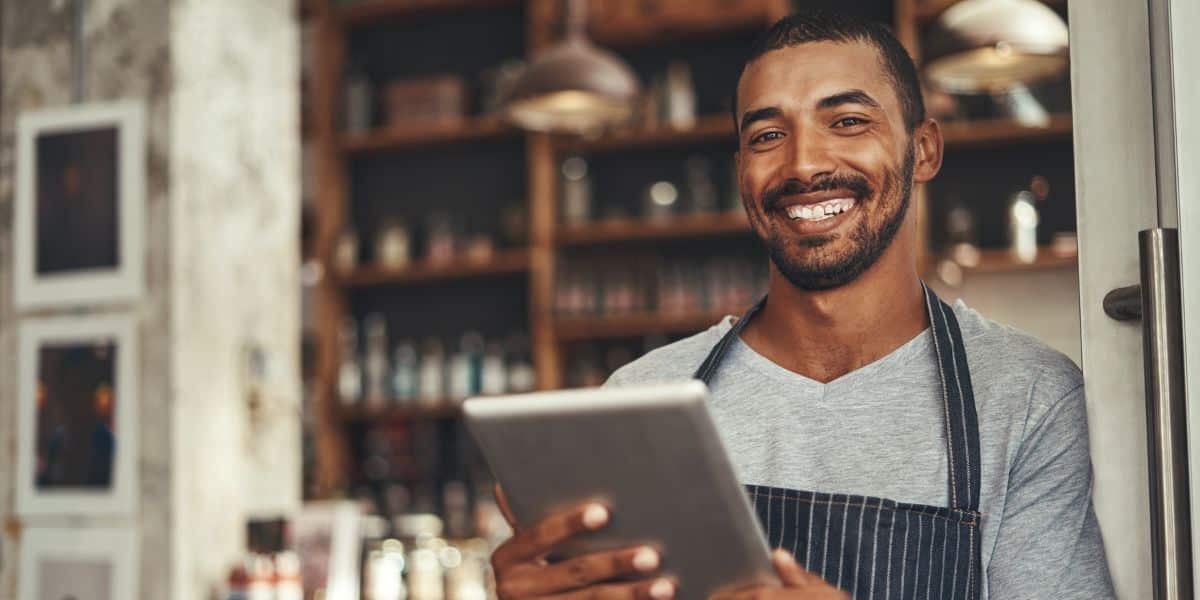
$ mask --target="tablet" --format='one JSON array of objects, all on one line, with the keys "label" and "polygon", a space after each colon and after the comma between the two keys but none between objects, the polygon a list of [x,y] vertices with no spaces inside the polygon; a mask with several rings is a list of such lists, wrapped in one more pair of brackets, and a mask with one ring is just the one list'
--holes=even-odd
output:
[{"label": "tablet", "polygon": [[610,523],[600,531],[586,534],[564,550],[567,555],[646,544],[659,549],[663,558],[660,572],[678,580],[677,599],[703,599],[724,586],[777,582],[766,541],[743,487],[738,481],[707,409],[708,389],[701,381],[678,384],[563,391],[471,399],[464,404],[466,424],[503,489],[518,525],[526,526],[549,514],[589,500],[599,500],[612,508]]}]

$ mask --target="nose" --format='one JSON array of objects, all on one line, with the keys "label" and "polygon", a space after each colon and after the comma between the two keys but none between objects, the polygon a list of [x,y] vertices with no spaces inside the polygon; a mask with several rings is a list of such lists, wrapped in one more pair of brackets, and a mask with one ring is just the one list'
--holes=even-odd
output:
[{"label": "nose", "polygon": [[814,133],[803,130],[793,132],[788,147],[788,154],[785,168],[789,171],[785,175],[789,178],[794,178],[808,184],[819,178],[830,175],[835,171],[836,167],[831,153],[826,141]]}]

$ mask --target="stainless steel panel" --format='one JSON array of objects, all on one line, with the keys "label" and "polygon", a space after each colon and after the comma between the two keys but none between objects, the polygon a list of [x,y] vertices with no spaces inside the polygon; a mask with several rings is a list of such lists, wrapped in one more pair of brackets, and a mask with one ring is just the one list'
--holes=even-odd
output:
[{"label": "stainless steel panel", "polygon": [[1146,600],[1152,593],[1144,386],[1140,365],[1141,329],[1137,323],[1113,321],[1104,313],[1103,299],[1107,291],[1139,281],[1137,233],[1157,226],[1154,123],[1151,90],[1147,3],[1127,0],[1088,0],[1069,2],[1078,226],[1080,250],[1080,297],[1083,358],[1095,475],[1095,502],[1118,595],[1128,600]]}]

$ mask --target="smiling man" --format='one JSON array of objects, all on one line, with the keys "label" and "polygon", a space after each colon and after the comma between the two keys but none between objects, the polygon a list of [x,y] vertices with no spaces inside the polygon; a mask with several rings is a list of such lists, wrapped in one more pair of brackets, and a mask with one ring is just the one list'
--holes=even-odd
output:
[{"label": "smiling man", "polygon": [[[1085,403],[1081,374],[1070,360],[1026,335],[989,321],[961,303],[947,306],[923,286],[916,269],[916,216],[910,205],[913,186],[933,179],[941,166],[943,142],[938,123],[926,118],[915,67],[903,48],[885,27],[841,16],[809,13],[783,19],[756,43],[738,81],[736,100],[738,185],[754,231],[767,247],[771,265],[769,296],[739,319],[728,318],[704,332],[657,350],[615,372],[609,384],[628,385],[698,378],[708,382],[713,394],[711,409],[739,475],[748,488],[770,544],[786,552],[775,557],[784,587],[742,590],[737,598],[963,599],[1105,599],[1114,597],[1093,505]],[[667,597],[671,586],[651,579],[613,583],[614,576],[652,573],[658,558],[644,548],[576,559],[570,566],[523,562],[577,532],[601,526],[609,516],[602,506],[590,506],[521,534],[497,553],[497,576],[507,597],[602,598]]]}]

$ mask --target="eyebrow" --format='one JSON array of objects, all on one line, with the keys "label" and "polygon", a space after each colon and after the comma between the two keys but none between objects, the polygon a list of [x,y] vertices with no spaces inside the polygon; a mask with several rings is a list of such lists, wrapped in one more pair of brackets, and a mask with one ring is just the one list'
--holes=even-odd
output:
[{"label": "eyebrow", "polygon": [[883,107],[877,101],[864,91],[855,89],[833,95],[820,99],[816,105],[818,109],[825,109],[834,108],[846,104],[861,104],[872,108],[879,109]]},{"label": "eyebrow", "polygon": [[[867,93],[861,90],[855,89],[825,97],[817,102],[817,109],[822,110],[838,107],[847,104],[860,104],[877,109],[882,109],[882,105]],[[782,111],[777,107],[765,107],[748,111],[743,116],[740,123],[739,131],[743,131],[750,125],[758,121],[766,120],[782,116]]]},{"label": "eyebrow", "polygon": [[741,120],[739,131],[742,131],[755,122],[780,117],[783,112],[777,107],[766,107],[747,111],[743,116]]}]

